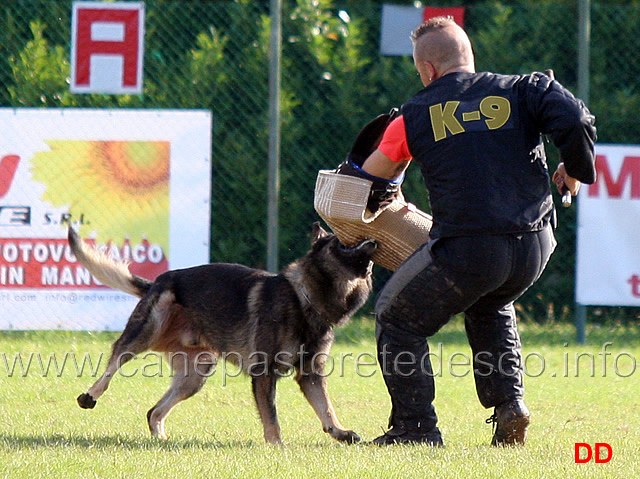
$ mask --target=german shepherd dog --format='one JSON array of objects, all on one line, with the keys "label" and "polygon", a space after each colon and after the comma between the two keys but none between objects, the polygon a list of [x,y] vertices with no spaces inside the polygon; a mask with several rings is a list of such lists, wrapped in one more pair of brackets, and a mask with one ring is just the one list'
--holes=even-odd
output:
[{"label": "german shepherd dog", "polygon": [[237,264],[216,263],[162,273],[154,282],[131,274],[126,263],[113,260],[81,240],[73,228],[69,228],[68,239],[75,257],[103,284],[141,298],[130,317],[120,337],[115,341],[106,371],[88,391],[76,398],[81,408],[93,408],[120,366],[136,355],[148,350],[165,353],[173,370],[172,384],[167,392],[147,414],[148,425],[153,436],[166,440],[165,419],[177,404],[198,392],[212,373],[220,357],[235,364],[251,377],[254,397],[264,429],[264,439],[270,443],[281,443],[281,435],[275,405],[275,386],[278,378],[295,372],[296,381],[322,423],[323,430],[339,441],[354,443],[361,440],[356,433],[343,427],[337,418],[328,393],[324,365],[334,338],[332,327],[345,323],[366,301],[372,286],[372,255],[377,246],[373,240],[365,240],[352,247],[344,247],[334,235],[328,233],[316,222],[312,230],[312,248],[306,255],[275,274]]}]

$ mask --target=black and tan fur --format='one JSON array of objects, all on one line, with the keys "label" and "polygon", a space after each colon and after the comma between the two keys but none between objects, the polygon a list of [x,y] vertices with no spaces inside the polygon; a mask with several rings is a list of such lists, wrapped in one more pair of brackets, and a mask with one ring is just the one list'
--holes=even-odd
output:
[{"label": "black and tan fur", "polygon": [[93,408],[119,367],[134,356],[148,350],[166,353],[173,368],[173,379],[170,389],[147,414],[149,428],[154,436],[166,439],[165,419],[177,404],[198,392],[211,374],[219,358],[234,362],[251,376],[254,396],[264,429],[264,438],[269,443],[281,443],[281,437],[275,403],[275,381],[292,369],[303,393],[321,420],[323,430],[338,440],[351,443],[359,441],[358,435],[340,424],[328,395],[326,378],[323,367],[333,341],[333,327],[343,323],[364,304],[371,290],[371,257],[376,246],[372,240],[366,240],[350,248],[343,247],[335,236],[326,232],[316,222],[312,232],[312,248],[305,256],[289,265],[278,275],[236,264],[217,263],[163,273],[153,282],[131,274],[125,262],[117,262],[82,241],[73,229],[69,228],[69,243],[78,260],[103,284],[141,298],[120,337],[114,344],[106,371],[88,391],[77,398],[81,408]]}]

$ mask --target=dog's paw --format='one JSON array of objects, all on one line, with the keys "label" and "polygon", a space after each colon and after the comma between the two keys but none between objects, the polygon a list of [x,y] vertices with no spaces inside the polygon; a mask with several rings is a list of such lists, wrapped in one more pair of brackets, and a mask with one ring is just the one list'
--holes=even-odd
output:
[{"label": "dog's paw", "polygon": [[336,439],[342,442],[344,442],[348,444],[354,444],[360,442],[361,439],[359,435],[353,431],[349,430],[343,432],[340,436],[336,437]]},{"label": "dog's paw", "polygon": [[77,401],[80,407],[84,409],[90,409],[94,408],[97,402],[98,401],[94,400],[92,396],[87,393],[85,393],[78,396]]},{"label": "dog's paw", "polygon": [[152,437],[153,437],[158,440],[163,441],[168,441],[169,437],[164,431],[159,431],[157,432],[152,432]]}]

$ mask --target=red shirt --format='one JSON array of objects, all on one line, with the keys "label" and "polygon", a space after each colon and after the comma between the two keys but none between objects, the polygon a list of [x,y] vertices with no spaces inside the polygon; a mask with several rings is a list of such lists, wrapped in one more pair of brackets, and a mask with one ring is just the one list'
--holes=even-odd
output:
[{"label": "red shirt", "polygon": [[384,134],[378,149],[393,161],[395,162],[408,161],[412,159],[412,155],[409,151],[406,136],[404,117],[403,116],[399,116],[390,123]]}]

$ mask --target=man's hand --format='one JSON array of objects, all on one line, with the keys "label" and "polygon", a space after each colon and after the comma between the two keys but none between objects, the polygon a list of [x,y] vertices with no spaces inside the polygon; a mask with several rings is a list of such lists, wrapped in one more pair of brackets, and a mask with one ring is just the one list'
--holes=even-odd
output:
[{"label": "man's hand", "polygon": [[572,196],[576,196],[579,191],[581,186],[581,182],[575,178],[568,175],[565,168],[564,163],[560,163],[557,168],[552,177],[552,180],[556,185],[558,191],[562,196],[565,192],[565,186],[569,192]]}]

